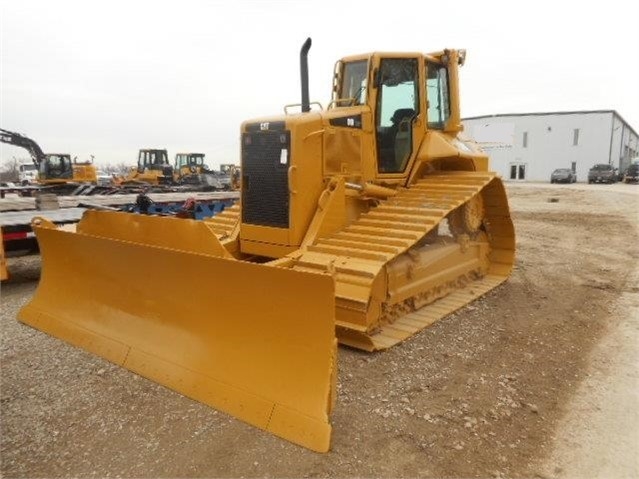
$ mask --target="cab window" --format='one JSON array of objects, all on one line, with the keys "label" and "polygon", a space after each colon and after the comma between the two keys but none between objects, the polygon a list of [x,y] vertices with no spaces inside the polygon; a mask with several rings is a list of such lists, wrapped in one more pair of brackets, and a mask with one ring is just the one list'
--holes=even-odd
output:
[{"label": "cab window", "polygon": [[342,106],[361,105],[366,103],[367,87],[367,76],[368,66],[366,60],[357,61],[344,63],[343,68],[341,82],[339,89],[339,94],[337,106]]},{"label": "cab window", "polygon": [[427,78],[426,82],[427,100],[428,108],[427,112],[428,116],[428,128],[443,130],[450,116],[450,102],[448,82],[448,73],[446,67],[442,65],[430,62],[427,66]]},{"label": "cab window", "polygon": [[417,59],[395,58],[391,59],[382,59],[377,77],[378,91],[376,114],[376,131],[378,162],[378,169],[380,173],[399,173],[404,171],[412,152],[412,127],[419,110]]}]

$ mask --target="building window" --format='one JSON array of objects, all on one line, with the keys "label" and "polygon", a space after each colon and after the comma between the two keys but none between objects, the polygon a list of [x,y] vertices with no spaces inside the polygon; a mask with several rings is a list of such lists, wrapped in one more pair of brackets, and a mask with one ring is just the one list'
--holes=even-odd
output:
[{"label": "building window", "polygon": [[524,180],[526,173],[526,164],[522,163],[510,163],[510,180]]},{"label": "building window", "polygon": [[571,162],[571,169],[573,173],[576,173],[576,162],[572,161],[574,162]]},{"label": "building window", "polygon": [[528,144],[528,132],[523,132],[523,147],[526,148],[527,148]]},{"label": "building window", "polygon": [[579,136],[580,130],[578,129],[574,129],[573,132],[573,146],[577,146],[579,141]]}]

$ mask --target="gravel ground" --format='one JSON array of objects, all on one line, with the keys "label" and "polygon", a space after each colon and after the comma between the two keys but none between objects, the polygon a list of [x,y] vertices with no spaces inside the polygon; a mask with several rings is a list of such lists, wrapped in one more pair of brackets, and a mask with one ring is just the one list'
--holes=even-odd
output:
[{"label": "gravel ground", "polygon": [[[12,281],[2,286],[1,346],[2,376],[0,395],[2,427],[0,471],[4,477],[579,477],[638,477],[639,468],[632,452],[638,450],[636,413],[638,300],[639,187],[632,185],[508,185],[517,234],[518,256],[513,278],[496,290],[389,351],[371,354],[340,347],[338,401],[333,416],[333,451],[323,455],[297,447],[16,322],[15,315],[34,292],[39,271],[39,257],[11,258]],[[608,464],[609,468],[589,469],[588,464]]]}]

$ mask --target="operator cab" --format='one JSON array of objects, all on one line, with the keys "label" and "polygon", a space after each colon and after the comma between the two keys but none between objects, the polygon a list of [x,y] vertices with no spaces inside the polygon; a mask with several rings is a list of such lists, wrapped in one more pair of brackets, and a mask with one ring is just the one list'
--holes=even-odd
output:
[{"label": "operator cab", "polygon": [[139,151],[138,166],[138,172],[141,173],[151,170],[157,171],[161,171],[164,176],[172,176],[172,167],[168,160],[167,150],[144,149]]},{"label": "operator cab", "polygon": [[40,177],[45,180],[50,179],[73,179],[73,168],[72,161],[69,154],[45,154],[45,160],[40,163]]},{"label": "operator cab", "polygon": [[230,175],[232,172],[236,167],[234,164],[221,164],[220,167],[220,172],[223,174]]},{"label": "operator cab", "polygon": [[176,169],[188,168],[191,172],[195,172],[199,169],[207,170],[209,168],[204,163],[204,159],[205,155],[202,153],[176,153],[175,165]]},{"label": "operator cab", "polygon": [[[365,116],[369,111],[371,125],[374,129],[374,143],[370,149],[376,153],[377,177],[392,179],[407,175],[418,148],[428,130],[452,131],[459,128],[455,121],[451,121],[455,98],[451,98],[449,67],[448,63],[452,60],[463,64],[465,51],[454,52],[454,60],[447,51],[426,55],[415,53],[376,53],[344,58],[336,64],[331,109],[345,109],[349,107],[358,107],[362,114],[350,113],[349,118],[359,118],[359,128],[365,121]],[[354,120],[343,126],[357,126],[358,121]],[[333,121],[333,126],[342,126]]]}]

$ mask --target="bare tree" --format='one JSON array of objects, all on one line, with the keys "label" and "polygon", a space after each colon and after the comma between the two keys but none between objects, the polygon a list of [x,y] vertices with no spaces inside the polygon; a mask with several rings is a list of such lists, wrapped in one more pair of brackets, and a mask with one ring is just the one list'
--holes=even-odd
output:
[{"label": "bare tree", "polygon": [[0,169],[0,181],[5,182],[19,182],[19,177],[18,173],[19,171],[19,166],[23,161],[13,157],[4,163]]},{"label": "bare tree", "polygon": [[122,162],[115,164],[107,164],[99,168],[106,173],[110,175],[114,174],[121,175],[126,175],[130,170],[132,166]]}]

